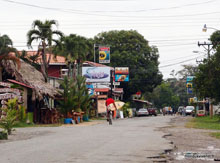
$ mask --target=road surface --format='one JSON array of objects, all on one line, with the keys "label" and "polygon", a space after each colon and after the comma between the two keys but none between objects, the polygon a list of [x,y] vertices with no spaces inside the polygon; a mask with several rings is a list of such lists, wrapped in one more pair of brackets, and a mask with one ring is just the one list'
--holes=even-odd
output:
[{"label": "road surface", "polygon": [[159,127],[167,126],[171,116],[158,116],[156,117],[137,117],[128,119],[114,120],[112,126],[105,121],[99,121],[99,123],[84,123],[81,125],[73,125],[57,127],[46,127],[24,128],[16,129],[12,137],[17,138],[12,141],[0,141],[0,163],[61,163],[65,162],[72,163],[124,163],[152,162],[147,158],[150,157],[155,156],[167,149],[171,149],[172,145],[162,136],[165,134],[158,130]]}]

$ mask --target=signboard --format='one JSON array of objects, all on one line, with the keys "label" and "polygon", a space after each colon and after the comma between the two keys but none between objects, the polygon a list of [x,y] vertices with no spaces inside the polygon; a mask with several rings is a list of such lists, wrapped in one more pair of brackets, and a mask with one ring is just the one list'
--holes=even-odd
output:
[{"label": "signboard", "polygon": [[118,82],[128,82],[129,80],[129,75],[115,75],[115,81]]},{"label": "signboard", "polygon": [[87,86],[89,96],[95,95],[94,94],[94,86],[91,84],[86,84],[86,88]]},{"label": "signboard", "polygon": [[126,75],[124,74],[129,74],[129,68],[127,67],[115,67],[115,74],[121,74]]},{"label": "signboard", "polygon": [[106,111],[106,103],[105,105],[106,100],[98,100],[98,107],[97,105],[98,109],[98,113],[105,113]]},{"label": "signboard", "polygon": [[120,85],[120,82],[113,82],[113,85],[117,86]]},{"label": "signboard", "polygon": [[193,85],[192,84],[194,76],[187,76],[186,83],[187,90],[187,94],[192,94],[193,92]]},{"label": "signboard", "polygon": [[128,82],[129,80],[129,68],[127,67],[115,67],[115,81],[118,82]]},{"label": "signboard", "polygon": [[110,82],[110,67],[82,67],[82,77],[83,75],[86,79],[86,82],[98,82],[96,83]]},{"label": "signboard", "polygon": [[104,47],[99,47],[99,63],[110,63],[110,47],[106,47],[102,46]]},{"label": "signboard", "polygon": [[187,76],[186,82],[189,83],[187,82],[192,82],[192,81],[194,77],[195,76]]}]

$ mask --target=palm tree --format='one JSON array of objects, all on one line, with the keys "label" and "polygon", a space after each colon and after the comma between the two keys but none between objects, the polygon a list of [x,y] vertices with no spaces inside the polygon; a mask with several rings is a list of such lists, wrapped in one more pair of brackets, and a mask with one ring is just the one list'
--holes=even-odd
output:
[{"label": "palm tree", "polygon": [[20,62],[19,58],[15,57],[17,56],[12,55],[12,53],[17,53],[17,51],[14,47],[13,49],[13,43],[11,39],[6,35],[2,35],[4,36],[0,36],[0,81],[2,81],[2,64],[1,66],[2,61],[7,60],[11,60],[15,62],[18,66],[19,69],[20,67]]},{"label": "palm tree", "polygon": [[[78,76],[80,74],[81,66],[82,62],[86,60],[88,56],[88,55],[92,53],[92,43],[84,37],[78,36],[74,34],[70,34],[69,36],[63,37],[62,41],[62,46],[61,54],[66,58],[67,62],[69,65],[69,71],[71,71],[71,65],[73,65],[73,68],[74,70],[72,74],[74,78],[75,80],[76,78],[75,73],[76,75],[76,69],[78,70],[77,72]],[[75,65],[75,60],[77,63],[77,65]],[[71,72],[70,75],[71,77]]]},{"label": "palm tree", "polygon": [[[33,41],[39,41],[38,52],[41,56],[42,54],[42,59],[41,70],[46,82],[47,82],[48,78],[48,70],[49,64],[51,57],[52,45],[53,41],[57,46],[59,43],[59,41],[53,38],[54,34],[60,37],[64,36],[62,32],[57,30],[53,30],[52,27],[53,25],[57,26],[58,25],[56,21],[54,20],[47,20],[44,22],[43,22],[39,20],[35,20],[32,25],[32,29],[27,33],[27,40],[28,38],[27,44],[30,48]],[[49,52],[49,56],[47,60],[46,53]]]}]

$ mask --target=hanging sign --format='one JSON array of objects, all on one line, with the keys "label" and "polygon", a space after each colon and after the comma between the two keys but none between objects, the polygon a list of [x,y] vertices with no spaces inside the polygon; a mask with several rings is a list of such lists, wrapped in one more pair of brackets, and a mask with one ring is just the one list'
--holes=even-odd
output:
[{"label": "hanging sign", "polygon": [[110,63],[110,47],[106,47],[102,46],[103,47],[99,47],[99,63]]}]

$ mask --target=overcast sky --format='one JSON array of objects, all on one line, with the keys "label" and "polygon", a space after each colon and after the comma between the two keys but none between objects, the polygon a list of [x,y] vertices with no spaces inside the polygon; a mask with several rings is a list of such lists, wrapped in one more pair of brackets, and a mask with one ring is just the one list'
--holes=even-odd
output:
[{"label": "overcast sky", "polygon": [[[27,41],[26,36],[27,32],[31,29],[32,22],[37,19],[43,20],[50,19],[57,20],[59,24],[58,29],[62,31],[65,35],[72,33],[90,38],[91,38],[103,31],[118,30],[136,30],[148,40],[150,45],[158,46],[160,57],[160,70],[164,76],[164,78],[168,78],[171,71],[174,70],[176,72],[182,69],[182,64],[196,64],[196,59],[201,60],[205,55],[204,47],[198,47],[198,41],[202,42],[206,41],[207,43],[209,36],[215,31],[212,29],[208,29],[207,32],[202,32],[203,25],[205,24],[209,27],[220,29],[220,12],[219,8],[220,4],[220,0],[0,0],[0,35],[7,34],[12,39],[15,47],[19,49],[27,49],[26,44]],[[200,51],[200,53],[194,53],[191,51]]]}]

